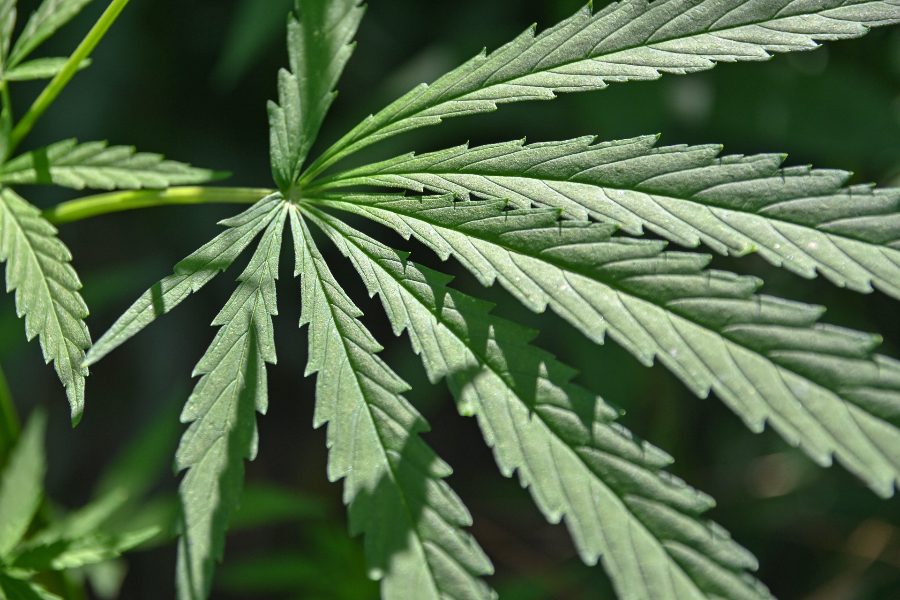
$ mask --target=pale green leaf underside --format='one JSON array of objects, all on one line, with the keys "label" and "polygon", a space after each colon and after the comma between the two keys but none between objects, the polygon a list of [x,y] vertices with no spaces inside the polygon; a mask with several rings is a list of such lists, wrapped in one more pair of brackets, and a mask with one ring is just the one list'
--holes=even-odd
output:
[{"label": "pale green leaf underside", "polygon": [[183,185],[209,182],[222,177],[221,173],[205,169],[194,168],[187,164],[166,160],[159,154],[145,153],[136,153],[134,147],[120,146],[107,147],[106,142],[91,142],[79,144],[73,138],[19,156],[0,166],[0,184],[53,184],[80,190],[86,188],[110,190],[121,189],[164,188],[174,185]]},{"label": "pale green leaf underside", "polygon": [[660,470],[672,461],[668,455],[648,444],[635,442],[629,432],[614,422],[617,412],[597,397],[569,382],[576,372],[528,343],[535,333],[488,314],[493,306],[445,287],[451,278],[412,263],[405,255],[383,245],[316,210],[313,217],[361,273],[371,294],[379,294],[397,335],[406,329],[433,382],[446,377],[463,413],[476,416],[505,476],[517,470],[522,486],[528,486],[541,511],[552,523],[564,518],[584,562],[595,564],[600,557],[621,598],[651,600],[698,598],[758,599],[771,598],[765,587],[744,572],[757,567],[756,559],[736,543],[719,527],[698,517],[714,504],[712,499]]},{"label": "pale green leaf underside", "polygon": [[367,184],[454,193],[467,200],[471,194],[486,199],[508,198],[517,209],[541,205],[562,209],[564,218],[583,220],[589,218],[616,223],[631,235],[640,235],[644,227],[680,245],[692,247],[703,243],[721,254],[743,255],[754,250],[771,263],[811,279],[817,271],[838,285],[869,293],[873,287],[900,299],[900,188],[875,189],[867,185],[844,186],[851,173],[838,170],[813,170],[807,167],[780,168],[784,155],[728,156],[719,158],[720,146],[681,146],[654,148],[655,135],[593,145],[593,137],[528,145],[516,141],[469,149],[464,146],[419,156],[408,155],[328,178],[321,187]]},{"label": "pale green leaf underside", "polygon": [[7,463],[0,479],[0,561],[4,561],[26,533],[43,497],[43,480],[46,470],[44,444],[46,417],[43,412],[36,411],[30,419]]},{"label": "pale green leaf underside", "polygon": [[344,501],[349,507],[351,533],[363,533],[370,576],[381,581],[382,597],[388,600],[482,600],[496,597],[479,576],[493,573],[492,565],[472,537],[460,528],[471,525],[471,518],[465,506],[442,479],[452,471],[417,435],[429,428],[420,414],[400,394],[409,387],[375,355],[381,348],[357,318],[362,315],[333,278],[296,208],[292,208],[291,218],[297,256],[297,272],[302,275],[303,310],[300,324],[309,324],[309,361],[306,374],[318,373],[314,427],[328,423],[327,441],[329,447],[328,478],[333,481],[344,478]]},{"label": "pale green leaf underside", "polygon": [[557,220],[557,209],[504,210],[506,201],[456,202],[449,197],[424,199],[361,197],[349,201],[333,200],[321,203],[369,216],[407,236],[414,235],[444,258],[454,255],[487,286],[497,280],[528,308],[540,312],[548,306],[599,344],[607,333],[648,366],[656,357],[701,397],[712,389],[754,431],[761,431],[767,421],[791,444],[801,446],[818,464],[829,465],[833,455],[881,496],[891,496],[900,473],[900,362],[870,353],[880,337],[816,323],[822,308],[754,294],[760,280],[718,271],[702,271],[710,257],[693,253],[662,252],[665,243],[609,236],[616,226]]},{"label": "pale green leaf underside", "polygon": [[[60,72],[69,59],[63,57],[37,58],[36,59],[20,64],[7,72],[4,78],[11,81],[21,81],[52,78]],[[82,61],[79,65],[79,70],[86,68],[93,62],[89,58]]]},{"label": "pale green leaf underside", "polygon": [[16,291],[16,309],[19,317],[25,316],[26,337],[30,340],[39,335],[45,362],[54,361],[56,371],[65,388],[71,408],[73,422],[78,422],[83,411],[86,368],[82,366],[84,350],[91,345],[88,329],[83,320],[88,314],[88,308],[78,292],[82,285],[70,262],[72,257],[68,249],[56,236],[57,230],[41,216],[40,211],[7,187],[0,190],[0,262],[6,262],[6,288],[8,292]]},{"label": "pale green leaf underside", "polygon": [[682,74],[710,69],[718,62],[768,59],[771,53],[816,48],[815,40],[832,40],[863,36],[869,27],[900,21],[900,3],[896,0],[822,0],[811,2],[796,0],[774,0],[767,2],[744,0],[661,0],[649,3],[645,0],[628,0],[608,5],[592,16],[590,5],[536,37],[532,28],[489,55],[481,54],[429,85],[422,84],[355,128],[324,154],[310,170],[316,172],[352,152],[390,136],[416,128],[439,123],[445,118],[495,110],[498,104],[528,100],[554,99],[555,93],[601,89],[611,82],[655,79],[663,73]]},{"label": "pale green leaf underside", "polygon": [[268,226],[275,217],[283,204],[281,194],[274,194],[261,200],[248,210],[235,217],[219,222],[230,228],[176,265],[173,274],[161,280],[141,296],[90,349],[83,363],[86,367],[93,364],[143,329],[161,315],[167,313],[189,296],[201,288],[219,273],[227,269],[260,232]]},{"label": "pale green leaf underside", "polygon": [[38,584],[26,581],[12,577],[0,572],[0,597],[5,597],[5,600],[63,600],[62,598],[49,592]]},{"label": "pale green leaf underside", "polygon": [[243,459],[255,459],[258,443],[255,412],[265,413],[267,409],[266,363],[276,363],[272,318],[277,312],[275,283],[287,206],[280,202],[250,262],[237,281],[241,282],[212,325],[221,326],[209,348],[194,369],[194,376],[202,375],[182,412],[181,421],[191,424],[182,437],[176,456],[176,470],[188,469],[179,488],[182,512],[180,526],[176,582],[179,600],[205,600],[210,592],[215,561],[222,559],[229,514],[238,507],[243,483]]},{"label": "pale green leaf underside", "polygon": [[277,184],[283,190],[287,190],[299,178],[303,164],[316,137],[327,112],[336,96],[334,89],[355,47],[351,44],[365,10],[360,0],[337,0],[326,2],[319,0],[296,0],[297,19],[292,15],[288,22],[288,47],[290,70],[280,70],[278,78],[279,103],[269,102],[270,141],[273,175]]},{"label": "pale green leaf underside", "polygon": [[18,64],[49,37],[78,14],[91,0],[44,0],[37,10],[30,17],[23,31],[17,40],[10,55],[9,66],[14,66]]}]

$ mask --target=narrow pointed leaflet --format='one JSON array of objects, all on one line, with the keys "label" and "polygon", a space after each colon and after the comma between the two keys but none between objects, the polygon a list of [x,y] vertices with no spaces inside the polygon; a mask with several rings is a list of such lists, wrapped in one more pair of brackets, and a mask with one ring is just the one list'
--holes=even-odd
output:
[{"label": "narrow pointed leaflet", "polygon": [[344,502],[348,505],[351,534],[363,533],[370,576],[380,580],[383,600],[485,600],[497,597],[479,577],[493,572],[492,565],[472,537],[461,528],[471,525],[471,517],[462,502],[443,480],[452,471],[417,435],[429,429],[423,417],[400,394],[410,388],[375,355],[381,348],[357,318],[362,315],[333,278],[296,207],[291,207],[291,220],[297,256],[297,273],[302,275],[303,304],[301,324],[309,324],[309,361],[306,374],[317,373],[315,427],[328,423],[329,480],[344,479]]},{"label": "narrow pointed leaflet", "polygon": [[482,53],[429,85],[420,85],[375,115],[369,117],[322,155],[310,168],[303,181],[307,181],[335,162],[361,148],[398,133],[441,122],[445,118],[495,110],[500,103],[553,99],[556,93],[603,89],[610,82],[656,79],[663,73],[682,74],[710,69],[718,62],[768,59],[772,53],[816,48],[815,40],[849,39],[866,34],[868,27],[896,23],[900,18],[899,0],[827,0],[811,3],[780,0],[759,3],[748,0],[626,0],[608,5],[593,15],[590,4],[569,18],[536,36],[533,26],[516,39],[488,55]]},{"label": "narrow pointed leaflet", "polygon": [[42,43],[73,18],[92,0],[43,0],[38,9],[31,15],[10,54],[9,67],[17,65]]},{"label": "narrow pointed leaflet", "polygon": [[56,236],[58,231],[41,216],[40,211],[8,188],[1,188],[0,193],[0,262],[6,262],[6,287],[8,292],[16,291],[16,309],[19,317],[25,317],[26,338],[30,340],[39,335],[43,355],[46,362],[53,361],[57,373],[66,390],[73,422],[77,423],[83,412],[86,369],[82,364],[85,349],[91,346],[90,335],[84,321],[89,311],[78,291],[83,286],[70,263],[72,256],[68,249]]},{"label": "narrow pointed leaflet", "polygon": [[2,471],[0,478],[0,565],[6,562],[12,551],[25,535],[40,505],[43,495],[43,481],[46,470],[46,462],[44,446],[46,423],[46,415],[40,411],[35,411],[32,415]]},{"label": "narrow pointed leaflet", "polygon": [[269,102],[270,146],[273,176],[280,189],[285,192],[298,180],[303,164],[316,137],[326,114],[336,96],[334,89],[354,48],[352,41],[365,10],[360,0],[339,0],[328,2],[320,0],[295,0],[297,16],[291,15],[288,21],[288,47],[290,71],[281,69],[278,76],[279,103]]},{"label": "narrow pointed leaflet", "polygon": [[276,363],[272,318],[277,312],[275,283],[287,207],[283,202],[271,220],[250,262],[239,278],[240,284],[212,324],[222,327],[194,370],[194,376],[202,375],[182,412],[181,421],[192,423],[183,436],[176,454],[176,469],[187,470],[179,488],[182,512],[180,526],[176,582],[179,600],[205,600],[210,592],[215,561],[222,559],[229,514],[238,507],[243,485],[243,460],[255,458],[258,444],[255,411],[265,414],[268,402],[267,395],[266,363]]},{"label": "narrow pointed leaflet", "polygon": [[462,198],[509,199],[512,206],[525,209],[537,204],[562,209],[564,217],[579,220],[595,219],[618,224],[631,235],[640,235],[644,227],[682,246],[694,247],[702,243],[723,254],[743,255],[755,251],[770,262],[810,279],[818,272],[838,285],[869,293],[873,287],[900,299],[900,188],[875,189],[867,185],[843,186],[851,174],[840,170],[815,170],[805,167],[780,168],[784,155],[731,156],[719,157],[720,146],[671,147],[655,148],[656,136],[644,137],[592,145],[593,137],[528,145],[512,142],[473,148],[463,146],[420,156],[408,155],[337,175],[317,184],[318,189],[363,184],[458,194]]},{"label": "narrow pointed leaflet", "polygon": [[106,142],[92,142],[81,144],[72,139],[20,155],[0,166],[0,183],[9,185],[22,184],[53,184],[80,190],[86,188],[109,190],[118,189],[164,188],[174,185],[206,183],[227,175],[206,169],[196,168],[186,164],[163,159],[162,155],[149,153],[136,153],[134,147],[122,146],[107,147]]},{"label": "narrow pointed leaflet", "polygon": [[647,366],[657,358],[702,397],[712,390],[755,431],[761,431],[768,421],[789,443],[799,446],[820,465],[830,465],[833,455],[881,496],[891,496],[900,473],[900,362],[870,352],[881,338],[815,322],[822,315],[822,308],[754,294],[761,281],[720,271],[703,271],[709,255],[661,251],[666,243],[610,236],[616,226],[558,220],[558,209],[504,210],[506,201],[455,201],[451,198],[390,198],[370,196],[317,201],[325,205],[359,213],[388,225],[405,236],[414,235],[444,258],[453,255],[486,286],[497,280],[528,308],[539,313],[549,306],[595,342],[601,343],[607,333]]},{"label": "narrow pointed leaflet", "polygon": [[475,415],[504,475],[511,477],[516,470],[548,521],[559,522],[563,517],[583,560],[592,565],[601,559],[621,599],[666,600],[694,598],[771,599],[765,587],[744,571],[757,568],[757,560],[718,526],[699,517],[714,504],[713,499],[660,470],[672,462],[668,455],[649,444],[636,442],[629,432],[615,422],[617,412],[598,397],[569,382],[576,372],[528,343],[535,334],[511,322],[489,315],[492,305],[447,288],[450,277],[412,263],[406,255],[385,246],[320,211],[309,209],[315,220],[361,273],[371,294],[379,294],[397,335],[406,330],[433,383],[445,377],[464,415]]},{"label": "narrow pointed leaflet", "polygon": [[218,223],[229,228],[176,265],[173,274],[161,280],[140,297],[91,348],[84,361],[85,366],[92,365],[143,329],[161,315],[167,313],[194,292],[198,291],[218,274],[228,268],[262,230],[267,228],[279,213],[284,203],[280,194],[274,194],[259,201],[249,209],[237,216]]}]

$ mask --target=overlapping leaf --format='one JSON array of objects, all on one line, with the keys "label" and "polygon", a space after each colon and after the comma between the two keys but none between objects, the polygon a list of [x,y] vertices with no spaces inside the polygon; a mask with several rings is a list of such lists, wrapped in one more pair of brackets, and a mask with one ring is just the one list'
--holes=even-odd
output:
[{"label": "overlapping leaf", "polygon": [[791,444],[800,445],[818,464],[829,465],[833,455],[881,496],[891,496],[900,472],[900,362],[870,353],[880,337],[816,323],[822,308],[754,294],[761,281],[718,271],[702,271],[710,257],[691,253],[661,252],[665,243],[610,236],[615,226],[557,220],[559,210],[540,209],[504,211],[506,201],[456,202],[450,197],[424,199],[363,197],[346,200],[321,200],[324,204],[363,214],[392,227],[405,236],[414,235],[445,258],[453,254],[487,286],[497,280],[528,308],[541,312],[548,306],[599,344],[607,332],[646,365],[657,358],[702,397],[711,389],[755,431],[761,431],[767,421]]},{"label": "overlapping leaf", "polygon": [[92,0],[44,0],[37,10],[31,15],[10,54],[9,67],[17,65],[42,43],[73,18]]},{"label": "overlapping leaf", "polygon": [[309,169],[313,175],[350,153],[395,134],[440,122],[445,118],[495,110],[498,104],[522,101],[553,99],[556,93],[601,89],[611,82],[654,79],[665,73],[689,73],[711,68],[718,62],[769,59],[770,53],[816,48],[815,41],[858,37],[865,34],[868,27],[900,21],[900,4],[895,0],[823,0],[818,2],[730,0],[626,0],[608,5],[593,15],[590,3],[578,13],[536,36],[533,26],[511,42],[488,55],[482,53],[430,85],[420,85],[349,132]]},{"label": "overlapping leaf", "polygon": [[0,64],[5,65],[8,57],[17,15],[17,0],[0,0]]},{"label": "overlapping leaf", "polygon": [[277,314],[275,283],[283,229],[288,208],[281,202],[249,264],[239,278],[240,284],[212,324],[222,327],[193,372],[202,376],[182,411],[181,421],[192,423],[183,436],[176,455],[176,469],[188,469],[179,489],[182,511],[177,570],[178,597],[182,600],[203,600],[209,595],[215,561],[222,558],[229,515],[239,504],[243,480],[243,459],[255,459],[258,443],[254,411],[266,413],[268,401],[265,363],[275,364],[276,360],[271,316]]},{"label": "overlapping leaf", "polygon": [[351,44],[365,9],[360,6],[362,0],[340,0],[325,2],[318,0],[295,0],[299,20],[292,15],[288,21],[288,48],[291,70],[280,70],[278,79],[279,105],[269,101],[270,143],[273,175],[278,186],[285,192],[298,180],[302,166],[336,94],[333,90],[355,47]]},{"label": "overlapping leaf", "polygon": [[291,212],[297,258],[297,273],[302,274],[303,304],[301,324],[309,324],[309,361],[306,374],[317,373],[315,427],[328,423],[329,480],[344,479],[344,501],[349,507],[351,532],[363,534],[371,577],[381,580],[382,598],[394,600],[477,600],[496,597],[478,576],[492,573],[491,564],[472,537],[460,528],[471,525],[471,517],[463,504],[442,479],[452,472],[417,435],[429,428],[423,418],[400,394],[409,387],[375,355],[381,348],[357,318],[362,315],[336,282],[310,236],[296,208]]},{"label": "overlapping leaf", "polygon": [[0,184],[52,184],[77,189],[89,188],[110,190],[117,189],[165,188],[172,185],[204,183],[220,178],[224,175],[211,170],[195,168],[183,163],[166,160],[160,154],[136,153],[134,147],[122,146],[107,147],[106,142],[91,142],[79,144],[73,138],[19,156],[0,166]]},{"label": "overlapping leaf", "polygon": [[88,315],[88,308],[78,292],[82,285],[70,263],[72,256],[65,246],[56,236],[57,230],[41,216],[40,211],[7,187],[0,190],[0,262],[6,262],[6,287],[8,292],[16,290],[16,306],[18,317],[25,317],[26,336],[30,340],[39,335],[45,362],[54,361],[56,371],[65,388],[71,408],[73,422],[77,422],[82,414],[84,402],[84,382],[87,371],[82,365],[84,350],[90,346],[90,335],[83,319]]},{"label": "overlapping leaf", "polygon": [[873,286],[900,299],[900,188],[876,189],[866,185],[843,186],[851,174],[840,170],[813,170],[807,167],[780,168],[784,155],[728,156],[719,158],[720,146],[672,147],[654,148],[656,136],[592,145],[593,137],[524,146],[520,141],[468,149],[464,146],[420,156],[407,155],[330,178],[321,187],[360,184],[388,185],[421,191],[425,189],[491,199],[508,198],[513,206],[524,209],[535,204],[561,208],[565,218],[585,220],[589,217],[618,224],[631,235],[641,235],[643,226],[685,247],[704,243],[719,253],[741,255],[755,251],[772,263],[808,278],[819,272],[838,285],[862,292],[871,291]]},{"label": "overlapping leaf", "polygon": [[445,287],[451,278],[410,262],[406,255],[385,246],[316,210],[314,218],[361,273],[371,294],[379,294],[397,335],[406,329],[433,382],[446,377],[463,413],[476,416],[505,476],[517,470],[523,486],[528,486],[542,512],[552,523],[564,518],[583,560],[593,565],[601,558],[621,598],[655,600],[690,598],[772,598],[763,586],[745,574],[745,569],[756,569],[756,560],[716,525],[699,519],[699,515],[714,504],[713,500],[660,470],[671,462],[670,456],[648,444],[635,442],[628,431],[613,422],[618,414],[600,398],[569,382],[575,372],[528,343],[535,333],[488,314],[493,306]]},{"label": "overlapping leaf", "polygon": [[92,347],[84,361],[87,366],[93,364],[137,333],[161,315],[170,311],[192,293],[200,289],[220,272],[228,268],[231,264],[262,230],[269,226],[283,205],[281,194],[274,194],[261,200],[242,214],[219,223],[230,228],[175,265],[174,274],[161,280],[141,296]]}]

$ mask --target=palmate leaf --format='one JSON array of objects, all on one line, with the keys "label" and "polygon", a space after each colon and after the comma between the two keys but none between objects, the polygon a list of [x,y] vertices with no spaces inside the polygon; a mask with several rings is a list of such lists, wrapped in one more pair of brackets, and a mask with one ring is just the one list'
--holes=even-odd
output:
[{"label": "palmate leaf", "polygon": [[382,598],[393,600],[480,600],[497,597],[478,576],[492,574],[492,566],[473,538],[460,528],[472,524],[468,510],[443,480],[452,471],[417,435],[429,429],[424,419],[400,394],[409,387],[375,355],[381,348],[357,318],[362,315],[336,282],[315,245],[296,207],[292,207],[291,220],[297,257],[297,273],[302,275],[303,310],[300,324],[309,324],[309,362],[305,373],[318,373],[314,427],[328,423],[329,480],[344,479],[344,502],[348,505],[351,534],[363,533],[370,576],[381,580]]},{"label": "palmate leaf", "polygon": [[768,59],[771,53],[816,48],[815,41],[859,37],[868,31],[867,27],[900,22],[900,3],[896,0],[822,0],[817,2],[729,0],[626,0],[608,5],[594,15],[590,4],[569,18],[536,36],[534,26],[511,42],[488,55],[484,52],[429,85],[420,85],[349,132],[310,167],[310,178],[352,152],[398,133],[441,122],[445,118],[496,110],[498,104],[522,101],[553,99],[556,93],[602,89],[610,82],[656,79],[663,73],[681,74],[711,69],[718,62]]},{"label": "palmate leaf", "polygon": [[44,0],[36,11],[31,15],[10,54],[8,67],[14,67],[54,33],[78,14],[91,0]]},{"label": "palmate leaf", "polygon": [[136,153],[134,147],[122,146],[108,147],[106,142],[91,142],[79,144],[73,138],[20,155],[0,166],[0,184],[53,184],[80,190],[86,188],[110,190],[118,189],[165,188],[170,186],[203,183],[222,178],[225,174],[163,159],[163,155],[148,153]]},{"label": "palmate leaf", "polygon": [[275,364],[276,360],[271,316],[277,314],[275,283],[287,206],[282,202],[268,226],[250,262],[238,279],[241,283],[212,324],[222,327],[194,370],[194,375],[203,375],[182,411],[181,421],[192,423],[183,436],[176,454],[176,469],[188,470],[179,488],[182,509],[176,582],[179,600],[203,600],[209,595],[215,562],[223,557],[225,533],[230,513],[239,505],[243,480],[243,459],[255,459],[258,445],[255,411],[265,414],[268,405],[265,363]]},{"label": "palmate leaf", "polygon": [[486,286],[497,280],[528,308],[540,312],[548,306],[599,344],[607,333],[647,366],[657,358],[702,397],[712,390],[757,433],[768,421],[789,443],[801,446],[819,465],[829,465],[833,455],[881,496],[891,496],[900,471],[900,362],[870,353],[880,337],[815,323],[823,308],[754,294],[761,281],[718,271],[702,271],[710,256],[675,252],[662,253],[665,243],[610,236],[615,226],[558,220],[558,209],[504,210],[506,201],[458,202],[449,197],[424,199],[362,197],[319,201],[326,205],[356,212],[382,222],[406,236],[414,235],[444,258],[453,255]]},{"label": "palmate leaf", "polygon": [[542,512],[552,523],[564,518],[584,562],[595,564],[600,557],[621,598],[652,600],[695,598],[762,599],[771,597],[765,587],[744,572],[757,567],[756,559],[716,525],[699,519],[699,515],[714,504],[712,499],[660,470],[671,462],[670,456],[646,443],[638,444],[627,430],[613,422],[618,414],[600,398],[569,382],[576,372],[528,343],[536,333],[488,314],[493,306],[446,287],[450,277],[411,263],[405,254],[391,249],[313,208],[313,218],[352,261],[372,294],[379,294],[397,335],[406,329],[433,382],[446,377],[462,413],[476,416],[504,474],[510,477],[516,469],[523,486],[528,486]]},{"label": "palmate leaf", "polygon": [[866,185],[844,186],[851,173],[837,170],[813,170],[806,167],[780,168],[784,155],[728,156],[719,158],[720,146],[672,147],[654,148],[656,136],[592,145],[593,137],[524,146],[521,142],[502,143],[470,149],[464,146],[420,156],[408,155],[328,178],[320,188],[362,184],[380,185],[454,193],[467,200],[470,194],[487,199],[508,198],[512,206],[524,209],[536,204],[561,208],[565,218],[585,220],[589,217],[618,224],[629,234],[640,235],[644,227],[682,246],[694,247],[702,243],[723,254],[743,255],[755,251],[770,262],[810,279],[818,271],[836,284],[861,292],[870,292],[873,286],[900,299],[900,188],[876,189]]},{"label": "palmate leaf", "polygon": [[278,78],[279,104],[270,101],[268,105],[272,172],[279,189],[288,190],[299,178],[303,164],[320,128],[326,114],[336,96],[334,88],[355,47],[351,43],[365,10],[360,0],[340,0],[325,2],[321,0],[295,0],[299,20],[292,15],[288,21],[288,48],[291,70],[280,70]]},{"label": "palmate leaf", "polygon": [[161,280],[141,296],[90,349],[83,363],[86,367],[95,363],[151,323],[159,316],[168,312],[194,292],[198,291],[218,274],[228,268],[261,231],[270,225],[283,205],[281,194],[274,194],[259,201],[249,209],[233,218],[224,220],[219,223],[230,228],[175,265],[174,274]]},{"label": "palmate leaf", "polygon": [[25,316],[26,337],[30,340],[39,335],[45,362],[54,361],[56,371],[65,388],[71,409],[73,423],[77,423],[83,411],[86,369],[82,364],[85,349],[91,345],[88,329],[84,322],[89,310],[78,292],[82,285],[70,262],[72,258],[70,252],[56,236],[57,230],[41,216],[40,211],[8,188],[1,188],[0,193],[0,262],[6,262],[6,287],[8,292],[16,291],[16,309],[19,317]]}]

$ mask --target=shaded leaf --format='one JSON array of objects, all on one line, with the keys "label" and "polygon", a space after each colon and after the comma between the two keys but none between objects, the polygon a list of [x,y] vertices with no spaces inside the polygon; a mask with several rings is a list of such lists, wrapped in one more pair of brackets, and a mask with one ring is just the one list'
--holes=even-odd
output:
[{"label": "shaded leaf", "polygon": [[344,479],[344,502],[348,505],[351,534],[363,533],[370,578],[380,580],[384,600],[473,600],[497,597],[479,577],[493,572],[492,566],[474,539],[461,528],[471,525],[471,515],[443,479],[453,472],[417,435],[429,429],[426,421],[400,394],[409,388],[376,354],[382,349],[357,318],[362,314],[337,284],[294,206],[291,215],[297,258],[297,274],[302,274],[303,306],[301,324],[309,324],[309,361],[306,374],[318,373],[314,427],[328,424],[327,443],[329,447],[328,478],[333,481]]},{"label": "shaded leaf", "polygon": [[881,496],[891,496],[900,471],[900,362],[870,352],[881,338],[815,322],[824,311],[819,307],[754,294],[761,281],[720,271],[702,271],[711,257],[692,253],[662,252],[665,243],[610,236],[615,226],[559,220],[555,209],[505,210],[506,201],[456,202],[450,197],[421,199],[361,197],[352,201],[322,201],[328,205],[357,212],[386,224],[406,236],[414,235],[444,258],[453,255],[486,286],[497,280],[529,309],[540,312],[548,306],[598,344],[607,333],[647,366],[657,358],[701,397],[712,390],[757,433],[768,422],[790,443],[801,448],[820,465],[830,465],[833,455]]},{"label": "shaded leaf", "polygon": [[629,431],[614,422],[617,412],[600,398],[569,382],[576,372],[528,343],[537,333],[488,314],[493,306],[446,287],[450,277],[410,262],[405,254],[391,249],[316,210],[316,220],[361,273],[371,294],[379,294],[397,335],[406,330],[433,383],[446,377],[462,413],[476,417],[504,475],[511,477],[515,470],[548,520],[556,524],[564,517],[581,558],[591,566],[601,559],[621,598],[653,600],[684,598],[772,598],[764,586],[746,575],[745,569],[757,569],[757,560],[717,525],[698,518],[715,502],[662,470],[672,458],[650,444],[634,440]]},{"label": "shaded leaf", "polygon": [[179,527],[178,557],[176,581],[179,600],[205,599],[210,591],[215,562],[223,557],[225,536],[230,514],[239,506],[243,479],[243,460],[255,458],[258,445],[255,411],[265,414],[268,405],[265,363],[275,364],[276,360],[271,316],[277,313],[275,283],[278,273],[278,260],[287,208],[283,201],[273,209],[274,214],[250,262],[238,279],[240,285],[212,323],[222,327],[194,370],[194,376],[202,375],[182,412],[181,421],[191,424],[183,436],[176,454],[176,470],[188,470],[179,488],[182,511]]}]

